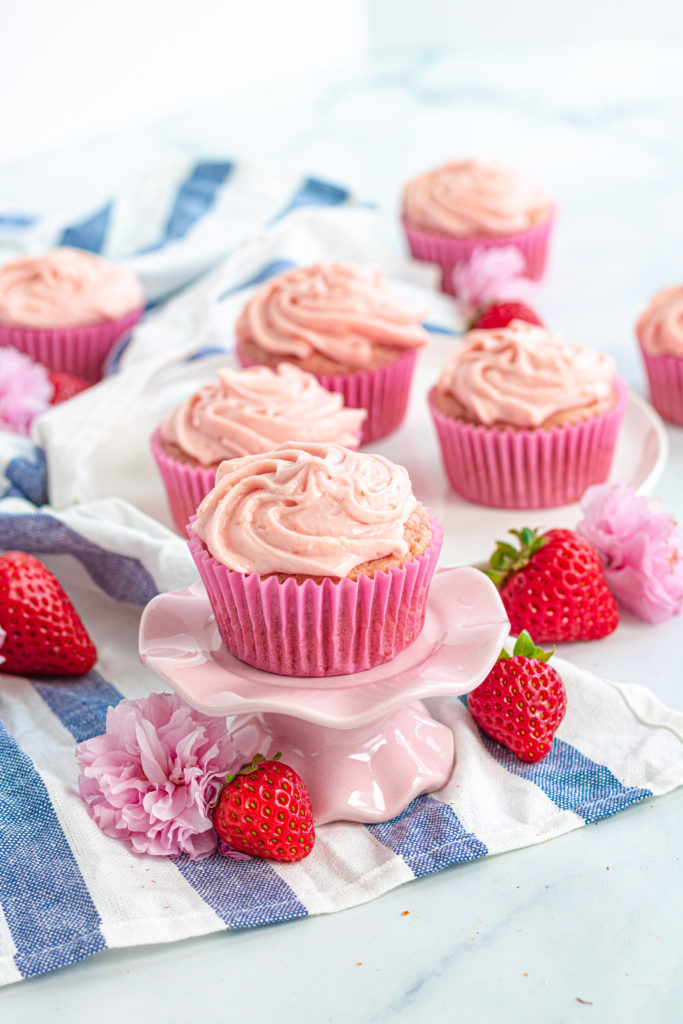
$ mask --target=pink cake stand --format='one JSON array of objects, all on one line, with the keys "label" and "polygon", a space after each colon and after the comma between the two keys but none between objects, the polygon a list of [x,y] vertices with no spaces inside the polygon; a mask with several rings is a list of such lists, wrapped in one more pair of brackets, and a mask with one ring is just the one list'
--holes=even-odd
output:
[{"label": "pink cake stand", "polygon": [[200,581],[187,590],[159,595],[146,606],[141,620],[139,646],[141,660],[175,690],[190,706],[210,716],[234,716],[230,729],[247,757],[260,750],[266,757],[281,749],[284,760],[302,776],[310,793],[316,823],[343,820],[378,822],[394,818],[418,795],[440,789],[451,775],[454,753],[452,731],[431,717],[421,699],[436,696],[458,696],[473,690],[489,672],[509,632],[509,622],[496,588],[480,571],[467,567],[437,571],[431,588],[424,629],[419,638],[393,660],[360,674],[319,678],[295,678],[262,672],[235,659],[222,644],[204,588]]}]

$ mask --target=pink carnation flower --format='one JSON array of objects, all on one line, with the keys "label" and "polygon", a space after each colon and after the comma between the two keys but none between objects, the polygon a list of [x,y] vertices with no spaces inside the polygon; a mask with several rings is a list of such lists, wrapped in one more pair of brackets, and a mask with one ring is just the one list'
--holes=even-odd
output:
[{"label": "pink carnation flower", "polygon": [[511,301],[529,301],[533,294],[533,285],[526,276],[526,263],[519,249],[513,246],[505,246],[475,250],[469,259],[456,265],[451,275],[463,318],[470,320],[476,310],[494,302]]},{"label": "pink carnation flower", "polygon": [[26,435],[34,418],[48,408],[54,389],[46,369],[43,365],[35,362],[28,356],[11,347],[0,347],[0,429],[9,430]]},{"label": "pink carnation flower", "polygon": [[618,482],[593,486],[587,489],[581,503],[584,518],[576,528],[597,551],[602,562],[608,585],[618,602],[641,619],[656,625],[683,611],[683,536],[676,528],[675,522],[658,500],[638,496],[633,489]]},{"label": "pink carnation flower", "polygon": [[177,856],[184,853],[194,860],[215,851],[217,840],[207,807],[217,796],[226,774],[238,768],[244,761],[227,731],[224,718],[210,718],[190,708],[175,695],[154,693],[142,700],[121,700],[117,706],[108,710],[105,734],[83,742],[75,750],[80,769],[79,789],[93,819],[108,836],[129,842],[137,853]]}]

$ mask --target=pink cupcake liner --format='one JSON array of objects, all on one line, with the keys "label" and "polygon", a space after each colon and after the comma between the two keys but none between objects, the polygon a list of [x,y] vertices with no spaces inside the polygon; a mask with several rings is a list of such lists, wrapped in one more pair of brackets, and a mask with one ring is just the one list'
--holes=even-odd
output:
[{"label": "pink cupcake liner", "polygon": [[[391,434],[402,424],[407,408],[411,383],[417,357],[417,350],[411,348],[393,362],[376,368],[337,374],[314,374],[319,383],[329,391],[342,394],[346,407],[367,409],[368,415],[362,429],[361,446],[376,441]],[[256,362],[243,355],[238,345],[236,352],[242,367],[254,366]]]},{"label": "pink cupcake liner", "polygon": [[467,261],[475,250],[509,246],[513,246],[519,249],[526,261],[528,278],[539,281],[545,273],[548,249],[555,219],[554,211],[546,220],[524,232],[503,236],[463,239],[437,235],[411,227],[404,220],[403,224],[413,258],[438,264],[442,270],[441,290],[447,294],[456,295],[453,280],[454,266]]},{"label": "pink cupcake liner", "polygon": [[641,351],[649,383],[650,400],[655,409],[664,419],[678,426],[683,426],[683,358],[668,354],[656,355],[650,354],[641,345]]},{"label": "pink cupcake liner", "polygon": [[526,509],[554,507],[578,501],[588,486],[605,481],[608,476],[619,427],[627,405],[628,387],[618,378],[615,382],[617,401],[613,408],[586,421],[546,430],[498,430],[463,422],[447,416],[440,411],[434,402],[434,388],[429,394],[429,403],[439,439],[446,474],[453,489],[460,495],[473,503],[502,508]]},{"label": "pink cupcake liner", "polygon": [[325,578],[319,583],[309,579],[300,584],[292,577],[281,583],[274,575],[263,579],[256,574],[246,575],[230,570],[216,560],[192,530],[193,518],[188,525],[189,546],[212,605],[219,633],[228,650],[238,659],[258,669],[280,675],[323,677],[362,672],[392,658],[419,636],[423,626],[429,589],[444,536],[438,521],[430,516],[433,536],[424,553],[392,569],[354,580]]},{"label": "pink cupcake liner", "polygon": [[92,325],[50,329],[24,328],[0,324],[0,346],[12,346],[44,365],[50,370],[67,372],[94,383],[102,378],[104,361],[115,342],[138,322],[144,310],[142,306],[119,319]]},{"label": "pink cupcake liner", "polygon": [[166,489],[171,515],[178,531],[184,535],[189,520],[195,513],[202,500],[215,486],[216,469],[199,466],[193,466],[182,462],[167,454],[163,448],[160,430],[157,428],[151,439],[151,449],[160,471]]}]

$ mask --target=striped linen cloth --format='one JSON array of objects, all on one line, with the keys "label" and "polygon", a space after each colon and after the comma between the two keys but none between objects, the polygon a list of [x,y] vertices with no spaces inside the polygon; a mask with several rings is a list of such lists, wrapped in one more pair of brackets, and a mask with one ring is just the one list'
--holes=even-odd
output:
[{"label": "striped linen cloth", "polygon": [[[106,949],[162,942],[333,911],[366,902],[399,885],[445,867],[545,841],[683,784],[683,715],[666,708],[645,688],[607,682],[557,659],[569,696],[568,711],[548,758],[528,766],[479,733],[463,700],[430,700],[430,713],[452,728],[458,755],[451,779],[441,792],[418,798],[395,820],[374,826],[338,822],[321,827],[313,854],[301,864],[281,865],[259,860],[236,861],[215,855],[203,861],[141,857],[106,836],[91,821],[77,793],[76,743],[103,731],[107,708],[123,697],[141,697],[162,686],[136,657],[140,610],[156,593],[189,585],[197,576],[185,542],[158,521],[166,514],[145,441],[164,410],[213,370],[231,344],[229,325],[248,288],[283,267],[321,257],[379,258],[366,222],[368,212],[337,187],[291,181],[286,195],[282,175],[200,164],[156,204],[157,225],[143,231],[132,199],[111,201],[95,215],[48,237],[45,224],[0,217],[0,227],[18,250],[62,240],[121,255],[141,251],[131,261],[154,268],[159,297],[188,284],[188,288],[149,315],[118,362],[118,374],[40,419],[32,441],[0,433],[0,548],[27,550],[41,557],[66,587],[98,648],[98,666],[84,679],[42,680],[0,675],[0,985],[70,964]],[[222,251],[193,237],[216,238],[213,218],[231,207],[233,188],[270,199],[243,214],[242,237],[225,236]],[[429,298],[431,330],[452,333],[453,315],[449,301]],[[189,247],[185,273],[181,273],[183,246]],[[135,243],[126,247],[125,222]],[[213,267],[197,284],[193,278]]]}]

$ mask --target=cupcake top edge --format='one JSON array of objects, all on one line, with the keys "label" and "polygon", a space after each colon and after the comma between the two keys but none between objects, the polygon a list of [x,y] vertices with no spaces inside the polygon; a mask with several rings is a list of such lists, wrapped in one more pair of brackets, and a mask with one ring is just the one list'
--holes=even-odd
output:
[{"label": "cupcake top edge", "polygon": [[405,526],[417,504],[406,469],[378,455],[354,452],[335,444],[289,444],[281,445],[270,452],[223,462],[217,472],[215,488],[201,502],[193,528],[213,557],[228,568],[241,573],[306,575],[344,577],[359,565],[382,557],[408,558],[411,549],[405,535]]},{"label": "cupcake top edge", "polygon": [[344,366],[363,368],[372,364],[373,352],[376,348],[414,349],[427,344],[428,334],[421,322],[424,312],[405,305],[389,288],[382,270],[375,266],[363,266],[347,262],[321,262],[277,274],[258,288],[243,308],[236,325],[238,339],[249,339],[270,356],[292,357],[304,360],[318,353]]},{"label": "cupcake top edge", "polygon": [[223,460],[261,453],[292,439],[304,442],[331,442],[347,447],[357,447],[362,425],[368,414],[365,409],[345,408],[342,394],[329,392],[319,384],[315,377],[288,363],[280,363],[275,370],[261,365],[238,371],[227,367],[219,370],[217,379],[196,391],[167,415],[161,426],[162,441],[177,446],[185,454],[205,466],[211,466]]},{"label": "cupcake top edge", "polygon": [[472,330],[465,335],[462,345],[448,360],[436,386],[436,392],[454,398],[465,417],[483,425],[505,424],[520,429],[532,429],[540,427],[553,417],[566,415],[577,409],[589,408],[593,415],[610,409],[615,403],[616,364],[611,357],[567,340],[560,335],[520,320],[513,320],[507,327],[490,330]]},{"label": "cupcake top edge", "polygon": [[145,298],[139,280],[129,268],[106,260],[90,252],[65,246],[57,248],[38,256],[24,256],[0,267],[0,324],[29,328],[62,328],[91,325],[120,318],[145,304]]},{"label": "cupcake top edge", "polygon": [[643,349],[650,355],[671,355],[683,358],[683,284],[663,289],[656,294],[641,314],[636,325],[636,334]]},{"label": "cupcake top edge", "polygon": [[458,238],[492,237],[510,235],[526,231],[552,216],[553,202],[532,178],[497,163],[470,159],[461,161],[452,161],[416,176],[404,186],[402,205],[403,218],[408,227],[436,234]]}]

